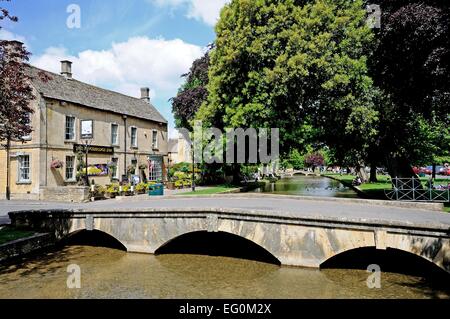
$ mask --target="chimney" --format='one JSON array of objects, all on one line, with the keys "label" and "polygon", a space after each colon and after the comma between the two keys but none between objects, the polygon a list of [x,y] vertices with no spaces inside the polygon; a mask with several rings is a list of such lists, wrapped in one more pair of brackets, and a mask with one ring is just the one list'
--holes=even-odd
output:
[{"label": "chimney", "polygon": [[148,103],[150,103],[150,89],[147,87],[143,88],[141,88],[141,99],[147,102]]},{"label": "chimney", "polygon": [[61,75],[62,75],[67,79],[71,79],[72,77],[72,62],[67,60],[63,60],[65,61],[61,61]]}]

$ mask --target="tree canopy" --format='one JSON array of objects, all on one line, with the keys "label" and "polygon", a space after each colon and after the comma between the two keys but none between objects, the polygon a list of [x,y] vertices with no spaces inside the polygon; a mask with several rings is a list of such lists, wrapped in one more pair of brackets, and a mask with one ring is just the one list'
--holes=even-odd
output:
[{"label": "tree canopy", "polygon": [[364,148],[368,141],[376,132],[373,128],[377,115],[372,102],[372,81],[368,75],[367,59],[374,36],[365,23],[366,12],[362,1],[332,0],[300,1],[290,0],[235,0],[226,6],[216,27],[216,48],[211,52],[210,81],[208,85],[209,97],[197,114],[197,118],[215,127],[233,127],[280,128],[281,152],[286,154],[293,148],[300,147],[311,134],[330,144],[338,143],[347,147]]}]

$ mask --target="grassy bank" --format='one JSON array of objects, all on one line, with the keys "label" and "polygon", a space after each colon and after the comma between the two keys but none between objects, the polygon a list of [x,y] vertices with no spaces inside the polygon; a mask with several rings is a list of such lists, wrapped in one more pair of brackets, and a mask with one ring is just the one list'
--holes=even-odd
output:
[{"label": "grassy bank", "polygon": [[0,230],[0,245],[9,242],[19,239],[28,237],[33,235],[36,232],[30,231],[18,230],[8,226],[6,226],[1,229]]},{"label": "grassy bank", "polygon": [[193,196],[208,195],[224,193],[235,189],[237,188],[233,186],[223,185],[219,185],[217,186],[211,187],[204,189],[198,190],[194,192],[192,192],[180,193],[176,195],[183,196]]}]

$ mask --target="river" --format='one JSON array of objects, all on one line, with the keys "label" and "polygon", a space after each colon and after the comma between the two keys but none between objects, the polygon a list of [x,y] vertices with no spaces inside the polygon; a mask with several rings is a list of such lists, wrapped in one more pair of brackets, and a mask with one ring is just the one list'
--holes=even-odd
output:
[{"label": "river", "polygon": [[[18,264],[0,268],[0,298],[129,298],[287,298],[450,298],[450,291],[441,291],[428,285],[424,278],[396,273],[382,273],[381,281],[382,289],[368,289],[366,282],[369,275],[365,270],[335,269],[327,269],[319,270],[277,266],[272,264],[235,258],[182,254],[153,255],[135,254],[109,248],[82,246],[65,246],[65,247],[30,258]],[[81,270],[81,289],[68,289],[66,284],[68,276],[67,267],[71,264],[78,264]]]},{"label": "river", "polygon": [[295,175],[296,176],[281,179],[275,183],[268,183],[263,187],[255,190],[252,192],[258,192],[276,194],[308,196],[331,197],[356,198],[358,197],[357,193],[350,188],[345,186],[338,181],[329,178],[323,177]]}]

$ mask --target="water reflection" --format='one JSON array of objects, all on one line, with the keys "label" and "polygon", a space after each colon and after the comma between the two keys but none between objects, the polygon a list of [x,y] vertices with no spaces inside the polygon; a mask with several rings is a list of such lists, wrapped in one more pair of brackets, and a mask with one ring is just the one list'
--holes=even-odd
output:
[{"label": "water reflection", "polygon": [[296,175],[294,177],[286,178],[280,180],[275,183],[268,183],[262,188],[255,190],[255,192],[259,192],[290,195],[312,196],[329,197],[335,197],[354,198],[358,197],[354,191],[335,180],[324,177],[315,177]]}]

